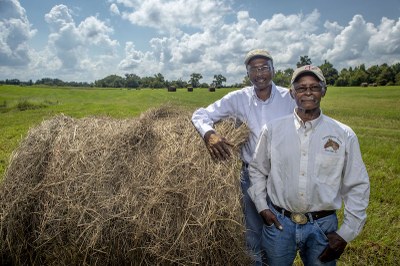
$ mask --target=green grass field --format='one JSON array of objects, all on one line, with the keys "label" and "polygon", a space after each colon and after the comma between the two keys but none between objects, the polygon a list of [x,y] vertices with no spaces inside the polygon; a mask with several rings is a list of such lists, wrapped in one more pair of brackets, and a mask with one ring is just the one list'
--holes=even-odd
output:
[{"label": "green grass field", "polygon": [[[371,182],[371,196],[368,211],[368,219],[363,231],[359,237],[348,245],[345,253],[340,260],[339,265],[400,265],[400,108],[400,87],[372,87],[362,88],[357,87],[341,88],[331,87],[322,101],[322,108],[324,113],[350,126],[358,135],[364,161],[367,167]],[[60,113],[74,117],[81,117],[93,115],[121,118],[136,116],[149,108],[167,104],[177,105],[192,111],[201,106],[205,106],[228,93],[232,89],[219,89],[215,92],[209,92],[205,89],[195,89],[192,93],[183,88],[171,93],[166,90],[154,90],[146,89],[138,90],[94,89],[0,86],[0,180],[3,175],[11,154],[31,127],[36,126],[42,121]]]}]

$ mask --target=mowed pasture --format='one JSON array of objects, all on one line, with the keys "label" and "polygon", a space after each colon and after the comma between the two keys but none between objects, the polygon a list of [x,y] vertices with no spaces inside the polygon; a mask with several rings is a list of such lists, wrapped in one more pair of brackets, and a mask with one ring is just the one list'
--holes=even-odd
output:
[{"label": "mowed pasture", "polygon": [[[360,236],[348,245],[345,253],[341,259],[338,265],[400,265],[400,111],[400,87],[349,87],[345,88],[329,87],[326,97],[322,101],[322,109],[324,113],[350,126],[357,134],[359,140],[364,161],[367,167],[371,183],[371,195],[367,222]],[[148,89],[137,90],[115,89],[99,89],[36,87],[0,86],[0,181],[3,176],[11,154],[15,150],[30,128],[37,125],[44,120],[62,114],[77,118],[89,116],[108,116],[116,118],[126,118],[138,115],[152,107],[156,107],[167,104],[179,106],[191,111],[201,106],[205,106],[226,94],[234,89],[218,89],[214,92],[210,92],[206,89],[194,89],[193,93],[184,89],[179,89],[175,92],[169,92],[165,89],[152,90]],[[192,138],[199,138],[197,134]]]}]

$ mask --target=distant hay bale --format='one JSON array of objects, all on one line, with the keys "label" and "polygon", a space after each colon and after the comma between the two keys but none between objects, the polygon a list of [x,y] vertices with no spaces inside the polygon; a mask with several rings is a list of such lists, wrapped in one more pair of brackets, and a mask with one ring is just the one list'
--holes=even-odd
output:
[{"label": "distant hay bale", "polygon": [[168,88],[168,92],[176,92],[176,87],[174,86],[169,86]]},{"label": "distant hay bale", "polygon": [[233,124],[225,122],[215,126],[235,144],[233,159],[224,163],[216,163],[211,160],[200,137],[192,125],[188,113],[165,107],[148,111],[139,118],[131,119],[116,119],[105,117],[91,117],[76,119],[61,115],[45,121],[31,130],[14,153],[0,188],[0,264],[27,265],[237,265],[246,265],[250,263],[245,247],[243,217],[241,209],[238,148],[247,140],[248,130],[245,126],[234,130]]}]

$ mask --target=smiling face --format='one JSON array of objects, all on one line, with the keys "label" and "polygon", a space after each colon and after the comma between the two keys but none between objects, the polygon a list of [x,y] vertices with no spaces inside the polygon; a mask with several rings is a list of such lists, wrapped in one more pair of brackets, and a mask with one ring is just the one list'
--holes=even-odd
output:
[{"label": "smiling face", "polygon": [[260,57],[259,58],[255,58],[251,60],[247,66],[247,73],[250,80],[256,89],[261,90],[268,88],[272,83],[272,79],[274,75],[274,71],[272,61],[266,58]]},{"label": "smiling face", "polygon": [[291,89],[291,93],[296,102],[297,106],[299,110],[304,112],[311,111],[319,111],[321,99],[325,96],[326,89],[322,87],[318,78],[311,74],[307,74],[300,76],[297,81],[293,83],[293,85]]}]

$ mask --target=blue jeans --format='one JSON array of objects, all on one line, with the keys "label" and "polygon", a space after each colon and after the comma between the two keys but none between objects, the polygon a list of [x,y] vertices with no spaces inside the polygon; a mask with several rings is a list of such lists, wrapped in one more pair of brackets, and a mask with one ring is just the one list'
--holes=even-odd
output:
[{"label": "blue jeans", "polygon": [[296,256],[297,250],[299,250],[301,258],[305,266],[312,265],[322,265],[327,266],[336,265],[336,260],[327,263],[323,263],[318,260],[318,257],[323,251],[328,244],[328,240],[326,234],[337,230],[338,222],[336,214],[333,214],[316,220],[310,221],[303,225],[297,224],[291,221],[291,219],[278,212],[270,205],[270,209],[277,217],[277,218],[283,227],[282,231],[276,228],[275,225],[268,226],[264,225],[262,236],[262,248],[266,251],[267,262],[269,266],[282,265],[292,265]]},{"label": "blue jeans", "polygon": [[250,186],[249,174],[247,168],[243,167],[241,173],[241,179],[242,199],[243,211],[245,219],[246,233],[246,243],[250,253],[254,261],[254,265],[262,265],[263,258],[261,246],[261,237],[263,226],[263,221],[256,208],[247,191]]}]

